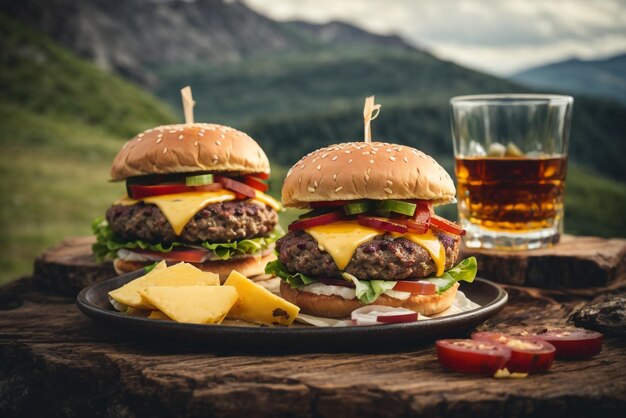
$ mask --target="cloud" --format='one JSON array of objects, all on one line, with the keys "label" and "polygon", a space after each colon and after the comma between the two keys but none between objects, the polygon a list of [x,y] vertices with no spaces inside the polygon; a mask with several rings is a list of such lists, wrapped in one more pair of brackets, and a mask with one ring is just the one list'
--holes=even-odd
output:
[{"label": "cloud", "polygon": [[625,51],[626,38],[626,0],[420,0],[389,0],[385,1],[365,0],[270,0],[245,0],[250,6],[279,20],[300,19],[317,22],[326,22],[332,20],[344,20],[378,33],[397,33],[418,46],[425,46],[437,54],[473,67],[496,73],[503,74],[534,64],[575,56],[590,58]]}]

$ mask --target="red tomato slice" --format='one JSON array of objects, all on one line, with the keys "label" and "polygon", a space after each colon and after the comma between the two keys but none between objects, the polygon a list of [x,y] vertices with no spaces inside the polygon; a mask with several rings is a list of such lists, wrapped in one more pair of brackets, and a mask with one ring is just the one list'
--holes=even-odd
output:
[{"label": "red tomato slice", "polygon": [[262,173],[255,173],[251,175],[254,177],[255,177],[259,178],[263,180],[269,180],[270,176],[270,173],[266,173],[260,172]]},{"label": "red tomato slice", "polygon": [[407,226],[396,222],[391,222],[388,218],[374,217],[359,215],[357,218],[357,220],[360,225],[377,229],[391,232],[406,233],[408,230]]},{"label": "red tomato slice", "polygon": [[414,293],[412,294],[427,295],[432,295],[436,293],[436,288],[435,284],[427,281],[421,281],[399,280],[396,284],[392,290]]},{"label": "red tomato slice", "polygon": [[434,227],[443,231],[456,235],[461,235],[461,236],[465,235],[466,231],[457,224],[435,214],[432,214],[430,218],[430,224]]},{"label": "red tomato slice", "polygon": [[317,216],[309,218],[294,222],[288,226],[288,231],[300,230],[317,226],[323,225],[343,219],[345,216],[344,210],[340,210]]},{"label": "red tomato slice", "polygon": [[232,191],[238,194],[251,199],[256,197],[255,189],[245,184],[227,177],[221,176],[214,176],[214,181],[221,184],[224,188]]},{"label": "red tomato slice", "polygon": [[165,260],[170,261],[200,263],[204,262],[209,254],[209,252],[204,250],[194,249],[173,249],[166,253],[156,251],[142,250],[131,250],[135,253],[149,255],[153,256],[160,257]]},{"label": "red tomato slice", "polygon": [[494,332],[483,332],[472,334],[471,338],[478,341],[483,341],[501,345],[511,350],[511,357],[505,366],[511,372],[535,373],[547,371],[551,366],[554,360],[555,354],[555,347],[539,338],[534,337],[510,336],[502,333]]},{"label": "red tomato slice", "polygon": [[255,178],[250,176],[246,176],[244,179],[245,184],[246,184],[251,187],[262,192],[268,191],[269,187],[269,186],[261,181]]},{"label": "red tomato slice", "polygon": [[337,201],[328,201],[310,202],[309,206],[314,209],[319,208],[326,208],[331,207],[342,206],[353,202],[354,201],[339,200]]},{"label": "red tomato slice", "polygon": [[222,185],[218,183],[209,184],[200,186],[189,186],[182,184],[172,184],[150,185],[130,185],[128,188],[130,192],[130,197],[134,199],[141,199],[147,197],[162,195],[200,191],[216,191],[222,189]]},{"label": "red tomato slice", "polygon": [[602,348],[603,334],[582,328],[563,328],[561,329],[553,329],[534,335],[537,337],[553,345],[556,349],[556,356],[559,358],[572,359],[584,359],[589,358],[601,352]]},{"label": "red tomato slice", "polygon": [[466,339],[449,339],[445,340],[437,340],[436,345],[437,354],[440,363],[444,368],[453,371],[488,375],[492,375],[498,370],[503,368],[511,356],[511,351],[503,346],[481,341]]}]

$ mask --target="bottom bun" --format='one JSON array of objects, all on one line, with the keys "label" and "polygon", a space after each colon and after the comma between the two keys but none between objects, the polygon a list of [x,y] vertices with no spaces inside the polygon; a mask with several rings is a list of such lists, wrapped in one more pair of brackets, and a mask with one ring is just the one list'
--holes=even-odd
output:
[{"label": "bottom bun", "polygon": [[[262,280],[267,278],[264,271],[266,264],[276,259],[275,253],[271,252],[265,256],[257,257],[239,258],[230,260],[218,261],[211,261],[203,263],[190,263],[201,270],[218,274],[222,283],[226,280],[232,271],[235,270],[254,281],[256,275]],[[154,263],[152,262],[127,261],[116,258],[113,262],[115,270],[118,274],[124,274],[138,270]]]},{"label": "bottom bun", "polygon": [[[319,295],[314,293],[302,291],[293,288],[282,280],[280,287],[280,293],[283,298],[292,303],[300,307],[302,313],[321,317],[336,318],[338,319],[350,317],[352,311],[365,305],[356,298],[348,300],[340,296],[330,295]],[[455,283],[451,288],[439,295],[414,295],[405,300],[395,299],[383,294],[377,298],[373,305],[380,305],[405,308],[427,316],[435,314],[443,311],[451,306],[457,293],[459,284]]]}]

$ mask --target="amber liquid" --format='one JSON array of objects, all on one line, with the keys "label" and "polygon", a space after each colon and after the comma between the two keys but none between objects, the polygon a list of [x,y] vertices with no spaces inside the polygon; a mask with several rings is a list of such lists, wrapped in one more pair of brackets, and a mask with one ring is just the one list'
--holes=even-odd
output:
[{"label": "amber liquid", "polygon": [[554,227],[563,216],[563,202],[567,159],[564,155],[556,157],[524,158],[490,157],[456,158],[456,174],[458,182],[459,209],[461,219],[491,230],[523,232]]}]

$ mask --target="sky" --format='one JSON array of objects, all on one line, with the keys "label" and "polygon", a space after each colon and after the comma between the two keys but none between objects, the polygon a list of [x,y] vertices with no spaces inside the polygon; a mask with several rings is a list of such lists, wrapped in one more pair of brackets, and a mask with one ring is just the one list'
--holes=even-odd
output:
[{"label": "sky", "polygon": [[436,55],[472,68],[504,77],[522,69],[570,58],[595,59],[626,52],[626,0],[243,0],[252,8],[276,20],[303,20],[320,23],[336,20],[348,22],[373,32],[383,34],[396,33],[413,45],[424,47]]}]

